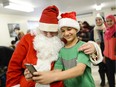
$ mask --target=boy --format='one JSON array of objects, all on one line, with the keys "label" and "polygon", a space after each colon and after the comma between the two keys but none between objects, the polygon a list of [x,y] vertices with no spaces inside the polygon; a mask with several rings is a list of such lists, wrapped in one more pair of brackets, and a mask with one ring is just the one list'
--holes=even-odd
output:
[{"label": "boy", "polygon": [[55,65],[55,69],[54,71],[42,72],[34,72],[35,77],[32,77],[33,80],[41,84],[47,84],[56,81],[64,80],[64,86],[67,87],[76,87],[74,86],[81,87],[95,87],[94,81],[91,75],[91,65],[90,60],[88,55],[84,54],[84,52],[80,51],[82,52],[77,51],[77,50],[80,46],[84,44],[84,42],[80,41],[79,40],[76,35],[79,31],[80,27],[77,21],[76,20],[76,14],[75,12],[71,12],[69,13],[65,13],[60,16],[62,17],[59,21],[59,28],[61,32],[62,37],[65,39],[66,39],[67,42],[64,47],[60,50],[59,54],[59,58],[56,62]]}]

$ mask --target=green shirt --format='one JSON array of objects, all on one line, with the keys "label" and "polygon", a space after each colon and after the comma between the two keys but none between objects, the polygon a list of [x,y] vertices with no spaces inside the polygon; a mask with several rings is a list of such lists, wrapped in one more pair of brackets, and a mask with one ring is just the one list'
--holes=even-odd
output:
[{"label": "green shirt", "polygon": [[73,78],[65,80],[64,79],[64,83],[65,87],[95,87],[94,81],[91,74],[91,64],[89,59],[89,55],[84,54],[83,52],[79,52],[78,49],[82,44],[83,44],[85,43],[81,41],[80,40],[77,44],[70,48],[64,48],[64,47],[60,50],[59,55],[59,57],[55,64],[55,67],[53,68],[57,69],[66,70],[71,68],[75,66],[79,63],[82,63],[86,65],[86,68],[83,75]]}]

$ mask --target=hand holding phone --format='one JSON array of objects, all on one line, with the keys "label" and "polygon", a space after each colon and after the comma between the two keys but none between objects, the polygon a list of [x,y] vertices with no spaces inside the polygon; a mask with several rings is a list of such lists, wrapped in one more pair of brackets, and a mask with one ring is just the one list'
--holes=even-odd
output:
[{"label": "hand holding phone", "polygon": [[25,64],[26,67],[33,76],[34,71],[35,72],[37,72],[37,71],[33,65],[31,64]]}]

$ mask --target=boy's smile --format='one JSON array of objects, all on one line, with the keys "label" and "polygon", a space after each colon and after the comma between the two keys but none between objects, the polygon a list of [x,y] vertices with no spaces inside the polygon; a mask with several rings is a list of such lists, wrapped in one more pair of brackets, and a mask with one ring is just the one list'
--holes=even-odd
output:
[{"label": "boy's smile", "polygon": [[63,37],[64,38],[68,41],[66,42],[73,42],[73,40],[74,40],[78,37],[76,36],[77,32],[77,29],[76,29],[72,27],[62,27],[61,29],[61,33]]}]

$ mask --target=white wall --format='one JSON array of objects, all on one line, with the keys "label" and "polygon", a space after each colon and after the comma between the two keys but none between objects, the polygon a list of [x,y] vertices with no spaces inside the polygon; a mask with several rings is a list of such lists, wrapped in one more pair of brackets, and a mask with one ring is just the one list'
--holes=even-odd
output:
[{"label": "white wall", "polygon": [[76,18],[80,21],[87,21],[90,25],[94,25],[95,23],[95,18],[97,13],[102,12],[104,13],[104,17],[105,17],[110,14],[116,14],[116,10],[113,10],[113,11],[110,9],[107,9],[99,11],[94,11],[92,15],[87,16],[83,17],[85,16],[79,17]]},{"label": "white wall", "polygon": [[8,25],[6,24],[11,23],[19,23],[20,24],[20,28],[25,34],[28,28],[27,23],[28,20],[38,20],[38,18],[30,17],[20,16],[14,15],[0,14],[0,47],[1,45],[5,46],[9,46],[12,39],[13,41],[14,37],[10,37],[8,27]]},{"label": "white wall", "polygon": [[[0,14],[0,47],[1,45],[5,46],[9,46],[11,41],[11,40],[15,39],[10,37],[8,28],[7,24],[10,23],[19,23],[20,25],[21,30],[25,32],[25,34],[28,28],[27,23],[28,20],[37,21],[38,21],[39,17],[37,18],[33,17],[21,16],[14,15]],[[95,24],[94,18],[95,18],[97,12],[95,11],[94,10],[93,15],[85,17],[77,18],[77,20],[84,21],[86,21],[91,25]],[[105,16],[109,14],[116,14],[116,10],[112,11],[110,9],[107,9],[100,11],[105,13],[104,14]]]}]

